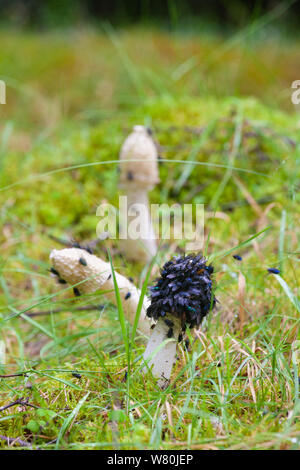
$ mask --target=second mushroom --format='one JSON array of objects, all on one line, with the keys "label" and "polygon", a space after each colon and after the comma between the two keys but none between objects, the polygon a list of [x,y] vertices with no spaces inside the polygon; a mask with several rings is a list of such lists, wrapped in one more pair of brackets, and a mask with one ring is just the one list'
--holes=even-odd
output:
[{"label": "second mushroom", "polygon": [[[120,213],[120,227],[122,235],[120,238],[120,248],[126,258],[136,261],[147,262],[156,254],[157,250],[156,238],[152,225],[149,208],[148,193],[159,181],[158,168],[158,159],[156,147],[148,130],[144,126],[136,125],[131,134],[127,137],[122,146],[120,154],[120,187],[123,191],[124,196],[127,198],[127,211]],[[134,219],[138,221],[138,228],[132,223]]]}]

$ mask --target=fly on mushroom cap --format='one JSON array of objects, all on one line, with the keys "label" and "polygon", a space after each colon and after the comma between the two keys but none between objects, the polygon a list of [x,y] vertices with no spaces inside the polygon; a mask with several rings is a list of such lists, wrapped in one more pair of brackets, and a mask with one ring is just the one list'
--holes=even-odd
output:
[{"label": "fly on mushroom cap", "polygon": [[146,190],[152,189],[159,181],[157,158],[157,151],[154,143],[145,126],[137,125],[133,127],[133,132],[127,137],[122,146],[120,153],[120,185],[125,188],[129,186],[136,187],[141,187]]},{"label": "fly on mushroom cap", "polygon": [[212,291],[212,282],[211,275],[213,271],[213,267],[206,264],[205,258],[200,255],[189,255],[182,257],[177,257],[165,264],[161,270],[161,276],[156,281],[156,285],[150,288],[150,295],[151,303],[147,310],[147,316],[156,320],[160,317],[164,317],[166,313],[173,314],[181,319],[184,324],[187,323],[190,327],[199,326],[202,320],[215,305],[216,300]]}]

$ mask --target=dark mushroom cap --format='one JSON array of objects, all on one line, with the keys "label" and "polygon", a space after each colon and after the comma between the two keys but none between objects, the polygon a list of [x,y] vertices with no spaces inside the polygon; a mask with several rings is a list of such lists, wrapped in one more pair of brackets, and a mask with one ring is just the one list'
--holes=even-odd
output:
[{"label": "dark mushroom cap", "polygon": [[182,319],[182,325],[189,324],[191,327],[200,325],[201,321],[215,305],[216,300],[212,290],[213,286],[211,276],[213,272],[213,267],[206,264],[206,259],[199,254],[180,257],[176,257],[172,260],[167,262],[160,271],[161,275],[156,281],[155,285],[150,287],[150,295],[151,303],[147,310],[147,316],[156,320],[160,317],[164,317],[167,313],[172,314]]}]

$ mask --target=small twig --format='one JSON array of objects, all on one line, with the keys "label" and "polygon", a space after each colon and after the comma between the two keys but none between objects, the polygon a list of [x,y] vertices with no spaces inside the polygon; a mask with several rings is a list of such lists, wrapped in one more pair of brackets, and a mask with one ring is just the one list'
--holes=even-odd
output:
[{"label": "small twig", "polygon": [[50,441],[46,443],[46,445],[50,445],[56,443],[57,439],[56,437],[55,439],[53,439]]},{"label": "small twig", "polygon": [[50,239],[64,246],[69,247],[79,247],[93,251],[97,246],[100,243],[109,237],[109,233],[107,232],[103,232],[100,237],[90,240],[89,242],[84,245],[80,245],[78,242],[73,239],[68,240],[64,239],[62,239],[51,234],[47,234]]},{"label": "small twig", "polygon": [[242,337],[243,335],[243,331],[246,317],[245,298],[246,283],[245,276],[241,273],[243,272],[239,272],[238,283],[238,293],[239,305],[239,316],[240,330]]},{"label": "small twig", "polygon": [[[247,205],[249,205],[248,201],[245,199],[243,200],[239,200],[226,203],[221,206],[221,209],[224,211],[230,211],[236,208],[241,207]],[[274,198],[271,196],[266,196],[261,198],[256,201],[259,204],[265,204],[274,201]]]},{"label": "small twig", "polygon": [[10,404],[4,406],[0,408],[0,412],[1,412],[7,409],[16,405],[20,404],[20,400],[22,399],[19,399],[15,401],[10,403]]},{"label": "small twig", "polygon": [[28,399],[27,398],[24,402],[24,397],[22,397],[10,403],[9,404],[4,406],[0,408],[0,412],[1,412],[9,408],[17,405],[26,406],[27,406],[38,409],[40,407],[36,405],[28,403]]},{"label": "small twig", "polygon": [[25,441],[24,441],[17,437],[18,438],[13,438],[1,435],[0,434],[0,439],[6,441],[8,445],[14,445],[12,444],[17,443],[24,447],[31,447],[33,446],[29,443]]},{"label": "small twig", "polygon": [[64,246],[68,247],[72,247],[75,242],[73,241],[75,240],[67,240],[59,238],[51,234],[47,234],[50,239],[57,242],[58,243]]},{"label": "small twig", "polygon": [[[43,311],[34,312],[25,314],[29,317],[34,317],[38,316],[47,315],[64,312],[71,310],[72,309],[67,309],[62,308],[58,309]],[[90,305],[88,306],[73,308],[72,311],[90,311],[102,309],[104,308],[104,305]]]},{"label": "small twig", "polygon": [[7,378],[16,377],[23,376],[27,376],[27,372],[24,372],[20,373],[5,375],[0,375],[0,378]]}]

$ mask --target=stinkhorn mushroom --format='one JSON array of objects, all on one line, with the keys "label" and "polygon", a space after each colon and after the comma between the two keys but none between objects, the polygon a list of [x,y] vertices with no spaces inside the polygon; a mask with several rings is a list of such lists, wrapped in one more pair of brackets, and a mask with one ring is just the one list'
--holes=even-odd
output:
[{"label": "stinkhorn mushroom", "polygon": [[206,264],[206,260],[200,255],[189,255],[182,257],[177,257],[165,264],[161,270],[161,276],[156,280],[156,284],[150,288],[150,298],[151,302],[147,310],[147,316],[157,321],[149,340],[144,355],[144,359],[147,363],[144,372],[151,368],[153,376],[158,379],[159,387],[164,388],[168,385],[170,378],[173,364],[175,360],[177,343],[181,341],[187,326],[194,327],[199,326],[202,320],[214,306],[216,301],[214,296],[211,276],[214,267]]},{"label": "stinkhorn mushroom", "polygon": [[127,210],[120,211],[120,248],[127,258],[136,261],[147,262],[157,253],[157,245],[154,231],[152,225],[149,209],[148,192],[159,182],[157,150],[149,132],[144,126],[137,125],[123,143],[120,153],[120,187],[127,198]]},{"label": "stinkhorn mushroom", "polygon": [[[99,290],[104,291],[106,296],[112,303],[116,302],[115,297],[114,284],[111,269],[111,265],[94,255],[83,249],[77,248],[67,248],[60,250],[53,250],[49,256],[53,266],[50,271],[58,278],[58,282],[63,283],[68,283],[72,285],[81,283],[73,288],[76,296],[83,294],[93,293]],[[133,324],[140,297],[140,290],[135,287],[134,284],[125,277],[115,272],[117,282],[123,305],[124,312],[129,322]],[[149,304],[148,300],[145,296],[138,324],[138,330],[145,335],[149,337],[151,324],[146,315],[146,310]]]}]

